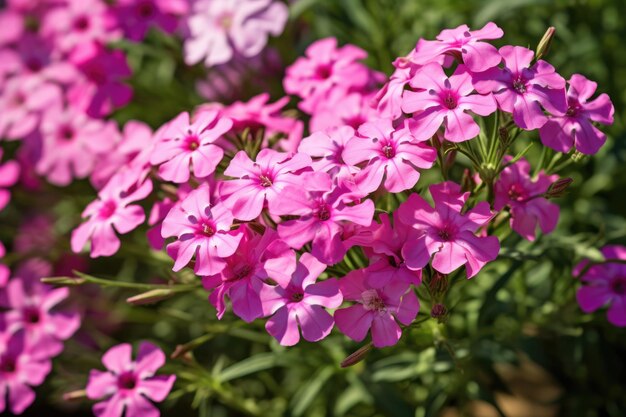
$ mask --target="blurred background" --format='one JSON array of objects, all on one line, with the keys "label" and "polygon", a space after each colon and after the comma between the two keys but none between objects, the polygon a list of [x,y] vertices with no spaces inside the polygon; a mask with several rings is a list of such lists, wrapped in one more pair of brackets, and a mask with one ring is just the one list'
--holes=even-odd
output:
[{"label": "blurred background", "polygon": [[[599,91],[610,94],[616,109],[616,123],[608,129],[609,142],[598,154],[571,166],[566,174],[575,180],[570,193],[559,202],[563,210],[557,232],[531,244],[511,235],[504,243],[503,260],[486,268],[476,279],[455,283],[448,298],[449,320],[443,325],[432,319],[405,332],[398,346],[369,353],[364,361],[344,370],[338,364],[360,346],[335,333],[317,345],[303,342],[294,348],[284,349],[265,333],[261,320],[249,326],[227,314],[220,323],[204,295],[171,300],[152,307],[129,307],[124,303],[127,293],[92,289],[75,294],[87,304],[99,304],[115,340],[155,336],[167,347],[195,340],[203,342],[195,352],[195,361],[174,360],[165,371],[197,373],[199,382],[176,391],[163,409],[162,416],[234,416],[477,417],[626,417],[626,331],[609,325],[602,311],[590,316],[581,313],[574,296],[578,284],[570,272],[574,262],[586,256],[597,256],[597,248],[607,243],[626,244],[626,50],[623,45],[626,38],[626,2],[620,0],[299,0],[291,2],[291,19],[286,33],[270,42],[279,52],[282,62],[277,71],[294,61],[313,40],[332,35],[369,51],[369,65],[390,75],[394,58],[409,53],[419,37],[433,38],[443,29],[466,23],[474,29],[494,20],[505,32],[504,38],[495,42],[534,47],[549,26],[556,26],[556,35],[547,58],[566,79],[578,72],[599,83]],[[203,101],[195,92],[194,83],[203,75],[200,68],[184,68],[178,46],[153,33],[146,44],[118,45],[128,50],[134,73],[132,83],[137,95],[133,103],[114,116],[120,121],[139,117],[155,126]],[[55,363],[56,381],[24,415],[29,416],[91,416],[86,403],[64,403],[60,394],[85,386],[84,369],[99,367],[96,355],[85,355],[85,345],[73,340]],[[149,278],[159,275],[159,267],[137,256],[130,244],[116,260],[106,260],[96,267],[111,274]],[[252,77],[242,100],[269,89],[274,100],[283,94],[279,84],[267,85]],[[81,205],[59,209],[62,219],[77,218]],[[161,110],[147,115],[141,105],[158,99]],[[186,407],[191,401],[196,409]]]}]

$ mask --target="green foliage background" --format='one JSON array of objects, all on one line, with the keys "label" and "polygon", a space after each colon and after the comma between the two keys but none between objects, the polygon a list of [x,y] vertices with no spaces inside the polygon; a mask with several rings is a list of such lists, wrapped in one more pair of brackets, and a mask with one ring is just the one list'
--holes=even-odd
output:
[{"label": "green foliage background", "polygon": [[[164,416],[346,416],[435,417],[447,406],[472,416],[467,405],[478,399],[496,405],[495,394],[509,389],[496,367],[506,363],[517,366],[522,358],[529,358],[545,369],[561,389],[553,404],[561,417],[622,417],[626,415],[626,331],[609,326],[602,312],[583,316],[574,299],[577,283],[570,268],[583,257],[599,258],[597,248],[607,243],[626,244],[626,126],[626,51],[624,47],[626,2],[619,0],[299,0],[292,5],[290,26],[282,37],[272,41],[289,64],[314,40],[330,35],[368,50],[370,66],[390,74],[392,59],[407,53],[420,37],[432,38],[442,29],[466,23],[475,28],[493,20],[506,31],[502,42],[534,47],[548,26],[556,26],[557,34],[547,58],[566,79],[577,71],[598,82],[600,91],[610,94],[616,107],[616,124],[608,129],[609,143],[598,155],[570,166],[564,174],[575,179],[570,193],[558,202],[563,209],[557,232],[530,244],[512,235],[504,238],[502,260],[488,267],[474,280],[456,279],[446,302],[452,311],[445,325],[428,318],[430,306],[425,302],[418,320],[427,320],[405,331],[398,346],[370,353],[363,362],[343,370],[338,363],[360,346],[335,333],[317,345],[304,342],[289,350],[281,347],[263,331],[263,320],[247,325],[228,314],[220,323],[202,291],[146,307],[128,307],[124,301],[131,292],[106,289],[89,297],[110,299],[104,307],[122,322],[112,339],[99,333],[95,343],[105,348],[118,341],[153,339],[165,348],[195,340],[200,344],[191,358],[171,360],[166,370],[179,374],[177,389],[165,405]],[[192,87],[199,68],[185,69],[180,60],[180,46],[154,34],[149,45],[119,45],[128,50],[137,74],[133,81],[137,94],[136,103],[116,116],[119,120],[144,119],[156,125],[200,102]],[[56,365],[57,379],[48,398],[67,415],[89,415],[85,403],[75,406],[61,403],[59,393],[85,386],[85,369],[99,367],[95,354],[86,355],[83,345],[72,341]],[[167,276],[168,262],[154,252],[148,260],[141,253],[145,244],[139,232],[115,260],[100,261],[95,269],[121,280],[145,281],[155,276]],[[83,202],[77,202],[74,208],[63,207],[59,212],[77,214]],[[26,415],[44,415],[43,403]],[[282,92],[272,91],[275,100]]]}]

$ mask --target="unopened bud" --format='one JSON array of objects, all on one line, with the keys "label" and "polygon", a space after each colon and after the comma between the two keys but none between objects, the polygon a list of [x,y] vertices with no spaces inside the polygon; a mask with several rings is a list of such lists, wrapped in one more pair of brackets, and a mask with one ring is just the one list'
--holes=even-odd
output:
[{"label": "unopened bud", "polygon": [[45,284],[61,286],[78,286],[83,284],[87,281],[83,278],[71,277],[47,277],[41,279],[41,282]]},{"label": "unopened bud", "polygon": [[433,296],[437,296],[442,295],[446,293],[448,288],[448,276],[444,274],[438,272],[434,272],[430,279],[428,283],[430,292]]},{"label": "unopened bud", "polygon": [[498,130],[498,136],[500,140],[504,145],[508,145],[510,137],[509,131],[508,128],[504,127],[500,127]]},{"label": "unopened bud", "polygon": [[127,303],[135,305],[142,305],[155,303],[169,298],[175,294],[175,291],[168,289],[155,289],[134,296],[127,299]]},{"label": "unopened bud", "polygon": [[431,310],[431,317],[435,319],[440,323],[444,322],[446,320],[448,312],[447,308],[442,304],[438,303],[434,305],[433,306]]},{"label": "unopened bud", "polygon": [[347,357],[341,362],[340,367],[344,368],[352,366],[362,361],[373,347],[372,343],[368,343],[368,344],[363,346]]},{"label": "unopened bud", "polygon": [[549,27],[543,36],[539,43],[537,47],[535,56],[537,60],[541,59],[548,54],[553,39],[556,31],[555,27]]},{"label": "unopened bud", "polygon": [[463,192],[469,192],[473,191],[476,186],[476,182],[474,176],[470,170],[466,168],[463,173],[463,174],[461,182],[461,187]]},{"label": "unopened bud", "polygon": [[81,400],[87,397],[86,392],[86,390],[82,389],[84,390],[78,390],[66,393],[63,394],[63,400],[68,402],[70,401],[74,401]]},{"label": "unopened bud", "polygon": [[565,178],[561,178],[551,184],[545,194],[544,194],[546,198],[557,198],[563,196],[568,188],[572,183],[574,179],[567,177]]}]

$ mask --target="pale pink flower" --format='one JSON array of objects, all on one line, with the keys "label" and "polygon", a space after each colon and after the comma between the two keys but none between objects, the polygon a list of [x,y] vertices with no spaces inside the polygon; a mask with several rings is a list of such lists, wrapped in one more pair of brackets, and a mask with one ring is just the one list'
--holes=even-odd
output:
[{"label": "pale pink flower", "polygon": [[304,101],[299,104],[300,109],[308,113],[313,113],[317,107],[333,89],[339,88],[345,91],[359,91],[365,88],[370,82],[370,70],[359,61],[367,57],[367,52],[353,45],[348,45],[338,48],[336,38],[327,38],[315,42],[308,47],[305,53],[307,57],[300,57],[288,68],[283,83],[286,92],[301,97]]},{"label": "pale pink flower", "polygon": [[225,298],[227,297],[231,300],[233,312],[247,323],[263,316],[263,309],[260,293],[266,281],[270,280],[285,282],[295,270],[296,263],[295,253],[280,239],[275,231],[269,228],[261,235],[244,225],[241,229],[243,235],[236,252],[225,259],[226,267],[218,274],[212,276],[204,277],[202,281],[205,288],[212,291],[209,297],[209,302],[217,309],[217,317],[221,319],[225,311]]},{"label": "pale pink flower", "polygon": [[[38,345],[38,349],[51,357],[60,353],[63,349],[62,341],[70,338],[80,326],[80,315],[75,312],[59,309],[58,305],[69,297],[69,288],[52,288],[38,282],[39,276],[28,277],[33,274],[27,270],[26,272],[17,272],[10,280],[0,296],[0,306],[8,311],[2,314],[7,330],[11,334],[23,329],[27,345],[32,346]],[[26,275],[23,279],[17,274]]]},{"label": "pale pink flower", "polygon": [[428,140],[436,133],[443,124],[445,128],[444,135],[445,139],[454,142],[461,142],[474,138],[479,134],[480,128],[468,111],[483,116],[487,116],[497,111],[497,105],[492,95],[473,94],[472,76],[463,65],[459,65],[452,76],[448,77],[439,63],[427,64],[416,72],[410,83],[413,88],[420,89],[420,91],[406,91],[403,95],[402,110],[407,113],[413,113],[411,131],[418,140]]},{"label": "pale pink flower", "polygon": [[[559,206],[547,200],[544,196],[552,183],[558,179],[559,175],[547,175],[542,171],[532,179],[530,172],[530,164],[523,158],[502,171],[494,186],[495,194],[494,209],[500,211],[506,206],[510,207],[511,218],[510,223],[512,229],[526,239],[531,241],[535,240],[537,225],[545,235],[555,230],[559,216]],[[505,162],[511,160],[511,157],[506,157]]]},{"label": "pale pink flower", "polygon": [[197,275],[208,276],[219,274],[227,265],[225,259],[230,256],[236,251],[242,236],[240,232],[230,230],[233,223],[233,214],[221,203],[211,205],[210,192],[208,186],[202,186],[192,192],[178,205],[171,210],[163,221],[162,228],[162,234],[163,238],[174,237],[178,239],[166,247],[169,255],[175,259],[173,270],[178,271],[188,264],[195,255],[195,263],[194,270]]},{"label": "pale pink flower", "polygon": [[122,234],[129,233],[145,221],[145,214],[142,206],[130,204],[147,198],[152,190],[152,182],[148,180],[142,183],[135,183],[133,178],[129,178],[124,171],[113,177],[98,194],[98,198],[87,206],[81,215],[88,220],[73,230],[71,241],[72,250],[77,253],[81,251],[87,242],[91,241],[91,257],[110,256],[116,253],[120,246],[120,241],[115,232]]},{"label": "pale pink flower", "polygon": [[299,175],[305,169],[309,170],[312,162],[308,155],[301,153],[291,154],[278,152],[271,149],[263,149],[257,156],[256,161],[252,161],[244,151],[238,152],[223,173],[227,176],[238,179],[221,182],[218,190],[224,204],[231,209],[235,218],[246,221],[254,219],[260,215],[266,203],[270,214],[274,214],[277,206],[281,204],[278,194],[288,185],[300,186],[303,182]]},{"label": "pale pink flower", "polygon": [[355,177],[357,185],[366,193],[373,192],[383,183],[386,190],[395,193],[410,189],[416,184],[420,176],[418,169],[426,169],[431,167],[436,159],[436,151],[432,148],[417,140],[408,129],[406,120],[403,127],[398,129],[394,128],[391,119],[381,119],[362,125],[358,130],[360,137],[355,137],[348,142],[343,152],[343,160],[350,165],[356,165],[362,162],[367,163]]},{"label": "pale pink flower", "polygon": [[[16,184],[19,179],[20,169],[18,162],[11,160],[0,164],[0,212],[4,209],[10,201],[11,196],[9,188]],[[3,151],[0,147],[0,162],[2,159]]]},{"label": "pale pink flower", "polygon": [[106,43],[121,38],[121,32],[115,27],[116,23],[105,2],[101,0],[69,0],[66,4],[52,9],[45,14],[41,26],[41,33],[45,38],[53,39],[57,49],[64,53],[69,53],[79,45],[92,42]]},{"label": "pale pink flower", "polygon": [[133,74],[123,52],[119,50],[109,50],[101,44],[95,42],[82,44],[75,48],[69,59],[84,75],[84,79],[76,81],[68,93],[68,99],[72,105],[84,110],[92,117],[101,117],[110,114],[114,109],[124,106],[131,100],[133,92],[129,86],[122,82]]},{"label": "pale pink flower", "polygon": [[266,329],[281,345],[292,346],[298,343],[300,339],[299,327],[305,340],[312,342],[320,341],[330,333],[334,322],[332,317],[324,308],[334,309],[341,305],[343,298],[340,292],[337,280],[332,278],[317,282],[317,278],[325,271],[326,265],[320,262],[312,255],[304,252],[299,260],[292,276],[283,276],[279,279],[275,279],[278,285],[272,286],[264,286],[261,292],[264,314],[273,316],[266,322]]},{"label": "pale pink flower", "polygon": [[414,229],[412,236],[408,238],[402,249],[402,254],[408,267],[412,269],[420,269],[427,265],[432,255],[432,268],[443,274],[449,274],[465,264],[468,279],[475,276],[483,266],[497,257],[500,247],[497,237],[493,236],[476,237],[475,233],[492,219],[493,215],[487,202],[480,202],[473,208],[462,213],[461,212],[469,197],[470,192],[462,193],[459,184],[448,181],[428,187],[435,204],[434,210],[420,195],[413,193],[398,209],[399,220],[405,225]]},{"label": "pale pink flower", "polygon": [[188,20],[190,36],[185,42],[185,60],[188,64],[192,65],[202,61],[208,67],[230,61],[235,53],[248,57],[257,56],[266,45],[269,35],[278,36],[283,30],[288,17],[288,7],[281,2],[270,0],[198,0],[194,5],[193,11]]},{"label": "pale pink flower", "polygon": [[368,199],[362,202],[355,202],[359,196],[344,183],[334,184],[327,174],[320,173],[302,174],[303,182],[301,186],[286,186],[277,197],[280,204],[276,205],[273,214],[279,215],[300,216],[296,219],[281,222],[278,226],[278,233],[285,242],[295,249],[300,249],[307,243],[312,242],[311,254],[324,263],[330,265],[337,263],[342,259],[346,251],[342,242],[343,225],[350,222],[363,226],[367,226],[371,224],[374,212],[374,203]]},{"label": "pale pink flower", "polygon": [[[608,304],[607,318],[611,324],[620,327],[626,327],[626,264],[607,262],[591,266],[581,278],[583,285],[577,291],[577,301],[583,311],[590,314]],[[606,260],[626,260],[626,247],[617,245],[608,245],[601,250]],[[574,275],[579,275],[589,262],[585,260],[574,269]]]},{"label": "pale pink flower", "polygon": [[23,330],[13,334],[0,334],[0,414],[8,410],[14,415],[22,414],[35,400],[35,393],[31,387],[41,385],[52,368],[50,361],[47,355],[39,349],[40,345],[34,346],[27,344]]},{"label": "pale pink flower", "polygon": [[24,36],[25,26],[25,15],[12,8],[4,8],[0,12],[0,27],[2,27],[2,31],[0,31],[0,46],[8,45],[16,42]]},{"label": "pale pink flower", "polygon": [[374,101],[374,93],[365,93],[357,92],[347,93],[338,88],[330,92],[327,99],[322,102],[316,107],[314,112],[310,121],[310,131],[315,132],[327,129],[333,127],[338,127],[346,125],[356,129],[361,125],[369,121],[373,121],[381,116],[373,105]]},{"label": "pale pink flower", "polygon": [[406,87],[409,83],[419,66],[413,65],[396,68],[394,72],[390,77],[386,84],[379,90],[375,98],[377,105],[377,110],[380,117],[395,120],[399,118],[403,115],[402,108],[403,95]]},{"label": "pale pink flower", "polygon": [[467,25],[461,25],[454,29],[448,29],[444,30],[437,36],[435,41],[426,40],[420,39],[417,46],[417,52],[414,57],[415,62],[423,65],[427,64],[440,55],[445,54],[456,55],[460,55],[465,66],[472,72],[480,72],[496,66],[501,62],[501,57],[494,46],[486,42],[480,42],[484,40],[500,39],[505,33],[494,22],[488,22],[484,27],[478,30],[471,31]]},{"label": "pale pink flower", "polygon": [[126,417],[160,417],[159,411],[151,402],[163,402],[170,392],[176,379],[176,375],[156,375],[157,370],[165,364],[165,355],[158,347],[148,342],[141,342],[136,360],[132,361],[132,346],[128,344],[120,344],[109,349],[102,357],[102,361],[107,371],[91,370],[86,389],[87,397],[94,400],[106,399],[94,405],[93,410],[96,417],[122,417],[123,412]]},{"label": "pale pink flower", "polygon": [[63,186],[69,185],[73,179],[81,179],[90,175],[100,157],[114,148],[121,137],[114,121],[105,122],[99,119],[92,119],[81,111],[71,107],[51,107],[44,115],[41,123],[40,130],[42,141],[42,155],[36,166],[37,173],[46,177],[48,181],[56,185]]},{"label": "pale pink flower", "polygon": [[11,140],[22,139],[37,129],[41,120],[41,116],[44,110],[57,105],[61,103],[62,95],[60,87],[36,76],[19,76],[11,78],[0,95],[0,139],[4,138]]},{"label": "pale pink flower", "polygon": [[504,68],[495,67],[484,72],[473,74],[473,83],[478,92],[484,94],[493,93],[500,109],[513,115],[514,122],[522,129],[531,130],[541,128],[548,120],[541,107],[554,114],[562,114],[566,112],[567,106],[565,92],[565,80],[555,71],[554,67],[545,61],[539,60],[531,65],[534,57],[534,52],[527,48],[507,45],[498,50],[504,61]]},{"label": "pale pink flower", "polygon": [[344,300],[354,301],[355,305],[335,311],[334,316],[337,328],[347,336],[356,341],[362,341],[371,329],[372,342],[374,346],[380,348],[395,345],[401,337],[402,331],[397,321],[405,325],[411,324],[419,312],[419,301],[412,288],[405,282],[395,280],[380,288],[371,287],[362,269],[352,271],[338,281]]},{"label": "pale pink flower", "polygon": [[174,32],[178,25],[179,17],[188,13],[189,5],[188,0],[118,0],[115,4],[113,12],[125,33],[127,38],[134,41],[141,41],[147,34],[149,29],[153,27],[157,28],[169,34]]},{"label": "pale pink flower", "polygon": [[574,74],[568,82],[569,86],[567,97],[568,108],[564,115],[557,114],[550,116],[548,121],[540,128],[540,137],[543,144],[557,151],[567,153],[574,145],[576,150],[586,154],[594,154],[602,147],[606,140],[606,135],[594,126],[592,122],[608,125],[612,124],[614,120],[614,108],[608,94],[601,94],[597,98],[590,100],[598,85],[579,74]]},{"label": "pale pink flower", "polygon": [[149,162],[155,165],[160,165],[159,174],[163,179],[179,183],[187,182],[190,177],[190,168],[196,178],[205,178],[212,174],[224,155],[222,148],[213,144],[232,128],[233,123],[229,118],[223,117],[216,111],[206,111],[200,113],[192,123],[187,112],[184,112],[168,123],[162,133],[160,141],[156,144]]},{"label": "pale pink flower", "polygon": [[353,174],[358,172],[359,168],[344,162],[343,157],[343,152],[349,141],[356,136],[355,131],[351,126],[342,126],[340,127],[327,129],[323,131],[318,131],[303,139],[298,148],[298,152],[304,153],[313,158],[312,166],[315,171],[328,173],[334,178],[351,178]]}]

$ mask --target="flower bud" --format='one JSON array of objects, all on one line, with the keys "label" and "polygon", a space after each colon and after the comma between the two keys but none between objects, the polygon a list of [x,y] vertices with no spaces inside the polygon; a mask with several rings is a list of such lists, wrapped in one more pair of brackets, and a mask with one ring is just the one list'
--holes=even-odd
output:
[{"label": "flower bud", "polygon": [[555,27],[549,27],[543,36],[538,45],[536,51],[536,60],[542,59],[549,51],[556,30]]},{"label": "flower bud", "polygon": [[63,286],[78,286],[84,284],[87,280],[83,278],[71,277],[47,277],[41,279],[41,282],[45,284]]},{"label": "flower bud", "polygon": [[430,278],[428,284],[430,292],[435,298],[446,293],[448,288],[448,276],[444,274],[438,272],[434,272],[434,274]]},{"label": "flower bud", "polygon": [[504,127],[500,127],[498,130],[498,137],[503,145],[508,145],[510,137],[509,131],[508,128]]},{"label": "flower bud", "polygon": [[434,305],[433,306],[431,310],[431,317],[435,319],[440,323],[444,322],[446,320],[448,312],[448,311],[444,304],[438,303]]},{"label": "flower bud", "polygon": [[63,400],[67,402],[81,400],[87,397],[86,390],[82,389],[84,390],[79,390],[68,392],[63,394]]},{"label": "flower bud", "polygon": [[567,177],[565,178],[561,178],[556,181],[550,185],[548,189],[544,195],[547,198],[555,198],[562,197],[566,191],[573,181],[572,178]]},{"label": "flower bud", "polygon": [[472,173],[469,169],[465,169],[461,180],[461,187],[463,192],[469,192],[473,191],[476,186],[476,182],[474,177]]},{"label": "flower bud", "polygon": [[340,367],[344,368],[352,366],[362,361],[373,347],[372,343],[368,343],[368,344],[363,346],[347,357],[341,362]]},{"label": "flower bud", "polygon": [[169,298],[174,295],[175,291],[168,289],[154,289],[134,296],[127,299],[127,303],[135,305],[139,305],[150,304]]}]

